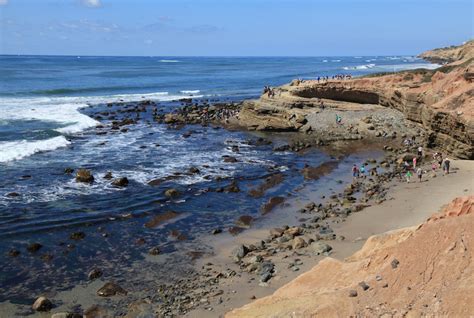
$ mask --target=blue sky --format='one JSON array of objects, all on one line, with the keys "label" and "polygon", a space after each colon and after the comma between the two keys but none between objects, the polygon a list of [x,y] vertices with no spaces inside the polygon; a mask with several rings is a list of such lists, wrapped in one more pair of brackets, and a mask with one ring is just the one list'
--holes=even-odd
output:
[{"label": "blue sky", "polygon": [[212,56],[299,56],[352,55],[387,55],[416,54],[427,49],[460,43],[473,37],[474,0],[363,0],[359,1],[339,0],[102,0],[0,0],[0,53],[5,54],[113,55]]}]

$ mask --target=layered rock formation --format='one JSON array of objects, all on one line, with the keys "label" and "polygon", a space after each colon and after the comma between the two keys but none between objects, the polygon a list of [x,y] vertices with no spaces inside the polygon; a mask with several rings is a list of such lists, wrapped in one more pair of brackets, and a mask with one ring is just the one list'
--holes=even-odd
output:
[{"label": "layered rock formation", "polygon": [[362,249],[343,262],[328,257],[306,273],[276,291],[273,295],[263,298],[227,314],[227,318],[242,317],[396,317],[442,316],[469,317],[474,314],[474,196],[457,198],[440,214],[434,216],[418,227],[402,229],[370,237]]},{"label": "layered rock formation", "polygon": [[[308,119],[312,116],[323,122],[327,120],[333,121],[333,115],[327,118],[323,116],[327,111],[334,110],[338,112],[353,112],[345,116],[352,118],[354,113],[366,111],[384,112],[381,107],[401,112],[408,120],[422,125],[427,134],[427,147],[437,148],[459,158],[474,159],[474,42],[471,41],[460,47],[435,50],[421,56],[435,60],[454,61],[435,70],[420,69],[388,74],[362,77],[350,80],[319,82],[313,81],[296,81],[278,88],[274,97],[263,96],[258,100],[245,102],[239,115],[241,124],[249,129],[266,130],[308,131],[316,127],[307,128]],[[321,101],[323,102],[325,110],[321,110]],[[327,126],[321,131],[327,133]]]}]

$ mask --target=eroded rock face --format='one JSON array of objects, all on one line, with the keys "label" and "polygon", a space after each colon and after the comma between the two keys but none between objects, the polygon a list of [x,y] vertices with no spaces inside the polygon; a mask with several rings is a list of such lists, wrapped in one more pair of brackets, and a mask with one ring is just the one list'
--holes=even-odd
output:
[{"label": "eroded rock face", "polygon": [[[441,49],[425,57],[439,55],[442,60],[452,62],[435,70],[418,69],[379,76],[369,76],[350,80],[321,82],[306,81],[276,88],[277,94],[272,99],[265,95],[258,100],[244,102],[239,116],[241,125],[251,130],[298,131],[305,133],[310,132],[312,127],[305,124],[310,117],[316,120],[326,121],[334,119],[323,115],[326,111],[321,108],[320,99],[331,106],[331,111],[338,110],[346,111],[349,109],[368,110],[375,105],[386,107],[401,112],[408,120],[421,124],[428,134],[428,147],[439,148],[444,152],[462,159],[474,159],[474,77],[474,42],[472,41],[463,46],[453,49],[445,54]],[[350,131],[338,136],[338,140],[356,140],[360,137],[359,132]],[[340,129],[334,128],[331,134]]]}]

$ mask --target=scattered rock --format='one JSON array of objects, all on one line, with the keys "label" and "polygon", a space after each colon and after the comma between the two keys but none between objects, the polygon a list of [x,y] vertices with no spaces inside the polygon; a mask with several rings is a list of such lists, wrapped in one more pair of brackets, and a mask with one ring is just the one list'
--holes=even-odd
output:
[{"label": "scattered rock", "polygon": [[113,282],[107,282],[106,284],[97,291],[97,295],[103,297],[108,297],[116,295],[127,295],[127,291],[117,284]]},{"label": "scattered rock", "polygon": [[333,248],[329,245],[323,242],[318,241],[316,242],[311,243],[310,248],[316,255],[320,255],[324,253],[330,252],[332,249]]},{"label": "scattered rock", "polygon": [[120,187],[126,187],[129,183],[129,182],[128,178],[124,177],[120,177],[120,178],[115,179],[112,183],[113,186]]},{"label": "scattered rock", "polygon": [[155,256],[160,254],[161,252],[160,248],[158,247],[155,247],[151,248],[148,252],[150,255],[154,255]]},{"label": "scattered rock", "polygon": [[350,290],[349,293],[349,297],[357,297],[358,295],[357,291],[355,290]]},{"label": "scattered rock", "polygon": [[15,249],[10,249],[8,253],[8,256],[12,257],[16,257],[20,255],[20,251]]},{"label": "scattered rock", "polygon": [[216,235],[222,233],[222,229],[218,228],[214,229],[211,231],[212,236],[213,235]]},{"label": "scattered rock", "polygon": [[293,239],[292,248],[295,249],[299,249],[305,247],[306,247],[307,244],[305,240],[302,238],[298,236]]},{"label": "scattered rock", "polygon": [[391,267],[394,269],[396,269],[398,267],[399,263],[400,262],[396,259],[393,259],[391,263]]},{"label": "scattered rock", "polygon": [[253,220],[253,217],[249,215],[243,215],[238,218],[235,223],[237,225],[241,227],[249,228]]},{"label": "scattered rock", "polygon": [[32,308],[33,310],[43,312],[50,311],[53,307],[53,305],[51,301],[47,298],[43,296],[38,297],[34,303],[33,302]]},{"label": "scattered rock", "polygon": [[27,250],[32,253],[35,253],[36,252],[43,247],[40,243],[31,243],[31,244],[27,246]]},{"label": "scattered rock", "polygon": [[99,269],[95,268],[91,270],[88,274],[88,279],[90,280],[94,280],[102,276],[103,274],[103,272]]},{"label": "scattered rock", "polygon": [[147,228],[155,228],[162,224],[163,223],[177,217],[180,214],[174,211],[167,211],[165,212],[155,216],[150,220],[143,225]]},{"label": "scattered rock", "polygon": [[75,233],[71,233],[70,238],[70,239],[75,240],[80,240],[84,239],[86,235],[85,234],[84,232],[73,232]]},{"label": "scattered rock", "polygon": [[110,171],[106,173],[103,178],[109,180],[113,178],[112,171],[111,173]]},{"label": "scattered rock", "polygon": [[359,286],[365,291],[369,289],[369,285],[368,285],[363,281],[359,283]]},{"label": "scattered rock", "polygon": [[232,252],[232,257],[235,262],[240,262],[240,261],[249,251],[248,247],[242,244],[235,248]]},{"label": "scattered rock", "polygon": [[165,192],[165,196],[169,198],[175,197],[179,196],[180,193],[179,192],[177,189],[171,188],[172,189],[167,189]]},{"label": "scattered rock", "polygon": [[94,180],[94,178],[90,171],[86,169],[79,169],[76,174],[76,182],[88,183],[92,183]]}]

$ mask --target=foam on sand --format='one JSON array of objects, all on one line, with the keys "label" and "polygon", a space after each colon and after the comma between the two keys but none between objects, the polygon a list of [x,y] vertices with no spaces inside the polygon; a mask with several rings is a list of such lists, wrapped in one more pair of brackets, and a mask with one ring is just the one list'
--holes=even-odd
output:
[{"label": "foam on sand", "polygon": [[7,162],[20,159],[40,152],[51,151],[59,148],[68,146],[71,143],[63,136],[59,136],[52,138],[43,140],[33,141],[26,141],[26,140],[7,142],[0,142],[0,162]]}]

